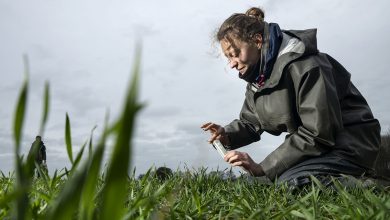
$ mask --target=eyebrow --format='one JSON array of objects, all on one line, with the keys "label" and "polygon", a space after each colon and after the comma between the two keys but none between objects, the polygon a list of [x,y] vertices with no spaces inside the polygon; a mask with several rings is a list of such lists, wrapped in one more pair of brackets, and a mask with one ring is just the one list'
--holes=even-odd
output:
[{"label": "eyebrow", "polygon": [[[232,48],[232,45],[230,44],[226,49],[227,52],[228,50],[229,52],[230,48]],[[227,57],[229,56],[225,53],[223,54]]]},{"label": "eyebrow", "polygon": [[226,50],[230,50],[231,46],[232,47],[231,43],[226,49]]},{"label": "eyebrow", "polygon": [[[237,46],[233,39],[227,38],[224,39],[229,43],[229,45],[226,49],[226,51],[229,51],[232,47],[234,51],[236,53],[240,53],[241,50],[238,48],[237,47]],[[224,53],[225,56],[228,57],[228,54]]]}]

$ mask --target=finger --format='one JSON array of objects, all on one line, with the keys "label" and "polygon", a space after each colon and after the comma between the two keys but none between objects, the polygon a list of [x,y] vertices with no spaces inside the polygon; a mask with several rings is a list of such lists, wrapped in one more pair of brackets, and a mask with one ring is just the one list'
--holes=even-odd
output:
[{"label": "finger", "polygon": [[229,151],[225,154],[224,159],[224,161],[228,162],[230,158],[236,155],[237,155],[238,151],[231,150],[233,151]]},{"label": "finger", "polygon": [[237,161],[237,162],[230,164],[233,166],[238,166],[242,168],[246,171],[248,172],[250,166],[248,162],[246,161]]},{"label": "finger", "polygon": [[247,164],[243,161],[238,161],[240,162],[237,162],[233,164],[230,164],[235,167],[240,167],[244,171],[252,175],[253,175],[251,170],[249,169],[249,165]]},{"label": "finger", "polygon": [[236,162],[241,161],[240,156],[241,155],[235,155],[233,156],[229,158],[228,157],[228,162],[231,164]]},{"label": "finger", "polygon": [[215,124],[211,122],[204,124],[203,128],[206,129]]},{"label": "finger", "polygon": [[212,123],[210,122],[204,124],[200,127],[203,129]]},{"label": "finger", "polygon": [[205,131],[209,130],[211,125],[213,125],[211,123],[209,124],[205,124],[204,126],[200,127]]},{"label": "finger", "polygon": [[212,135],[209,141],[209,143],[211,143],[216,140],[219,140],[221,137],[221,135],[217,133],[212,133]]},{"label": "finger", "polygon": [[209,132],[216,133],[220,130],[216,129],[218,128],[212,127],[209,129],[211,131]]},{"label": "finger", "polygon": [[[210,128],[209,130],[212,136],[213,135],[215,134],[216,135],[220,134],[216,131],[218,130],[214,128]],[[206,130],[205,129],[205,131],[206,131]]]},{"label": "finger", "polygon": [[225,158],[230,158],[232,156],[237,154],[238,152],[239,151],[232,150],[230,151],[228,151],[225,156]]},{"label": "finger", "polygon": [[244,162],[242,161],[237,161],[237,162],[230,164],[233,166],[237,166],[244,167]]},{"label": "finger", "polygon": [[210,123],[210,124],[204,127],[203,129],[206,131],[213,128],[216,129],[218,129],[220,126],[216,124],[212,123]]}]

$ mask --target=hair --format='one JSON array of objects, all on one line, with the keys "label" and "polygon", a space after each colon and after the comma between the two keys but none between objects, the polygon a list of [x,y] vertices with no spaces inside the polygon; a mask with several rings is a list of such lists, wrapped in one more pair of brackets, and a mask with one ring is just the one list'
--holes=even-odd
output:
[{"label": "hair", "polygon": [[41,139],[41,136],[37,135],[39,136],[36,136],[36,139],[39,139],[37,138]]},{"label": "hair", "polygon": [[253,7],[249,9],[245,13],[236,13],[232,15],[223,22],[218,31],[215,37],[218,42],[224,39],[231,42],[236,39],[246,42],[251,42],[254,36],[258,34],[263,35],[264,29],[264,12],[261,8]]}]

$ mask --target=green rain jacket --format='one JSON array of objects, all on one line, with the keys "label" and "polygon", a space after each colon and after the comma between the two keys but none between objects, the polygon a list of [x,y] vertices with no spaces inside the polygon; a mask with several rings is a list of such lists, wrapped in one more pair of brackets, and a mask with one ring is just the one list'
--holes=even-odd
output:
[{"label": "green rain jacket", "polygon": [[251,83],[247,85],[244,104],[240,113],[240,117],[224,127],[231,143],[227,148],[233,150],[259,140],[261,135],[264,131],[274,135],[279,135],[283,132],[288,132],[284,142],[270,154],[260,163],[267,177],[273,180],[294,165],[307,159],[320,156],[326,153],[330,152],[371,171],[374,165],[380,143],[380,124],[374,117],[366,101],[350,80],[351,75],[343,66],[330,56],[317,50],[316,29],[295,31],[283,31],[283,42],[269,79],[265,83],[261,88]]}]

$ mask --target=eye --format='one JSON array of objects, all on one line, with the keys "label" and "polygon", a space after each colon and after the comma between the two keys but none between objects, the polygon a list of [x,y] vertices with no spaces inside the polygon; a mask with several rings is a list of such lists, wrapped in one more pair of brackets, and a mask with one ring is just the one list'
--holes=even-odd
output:
[{"label": "eye", "polygon": [[228,59],[234,58],[238,57],[238,54],[235,52],[231,53],[230,52],[227,56]]},{"label": "eye", "polygon": [[241,49],[236,48],[238,49],[234,49],[232,53],[231,52],[232,57],[238,57],[239,56],[241,51],[239,50]]}]

